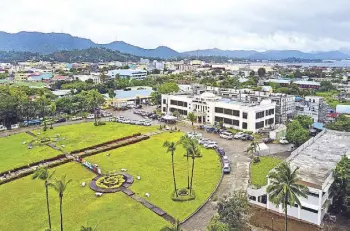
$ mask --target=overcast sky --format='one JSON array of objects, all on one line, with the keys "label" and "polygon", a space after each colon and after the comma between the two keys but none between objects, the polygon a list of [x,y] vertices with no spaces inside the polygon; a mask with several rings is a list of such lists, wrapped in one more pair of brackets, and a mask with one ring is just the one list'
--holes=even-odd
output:
[{"label": "overcast sky", "polygon": [[108,43],[116,40],[120,40],[146,48],[154,48],[160,45],[165,45],[180,51],[210,48],[231,49],[254,49],[258,50],[279,49],[296,49],[305,51],[328,50],[336,50],[342,48],[350,48],[350,0],[196,0],[55,0],[1,0],[0,30],[13,33],[21,31],[62,32],[76,36],[89,38],[98,43]]}]

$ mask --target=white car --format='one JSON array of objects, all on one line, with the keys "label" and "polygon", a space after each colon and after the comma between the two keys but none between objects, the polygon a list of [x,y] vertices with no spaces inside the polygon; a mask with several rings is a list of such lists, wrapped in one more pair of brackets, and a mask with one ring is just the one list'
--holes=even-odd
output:
[{"label": "white car", "polygon": [[89,114],[87,117],[87,119],[94,119],[94,114]]},{"label": "white car", "polygon": [[244,133],[243,132],[240,132],[236,133],[233,137],[233,138],[238,139],[239,139],[244,136]]},{"label": "white car", "polygon": [[12,131],[14,129],[18,129],[19,128],[19,124],[12,124],[11,127]]},{"label": "white car", "polygon": [[204,145],[204,144],[209,142],[211,140],[204,138],[202,138],[198,140],[198,143],[202,145]]},{"label": "white car", "polygon": [[131,119],[130,124],[135,124],[139,121],[135,120],[132,120]]},{"label": "white car", "polygon": [[279,141],[280,144],[289,144],[288,139],[287,141],[286,137],[281,137]]},{"label": "white car", "polygon": [[125,119],[121,122],[127,124],[131,123],[132,122],[128,119]]},{"label": "white car", "polygon": [[4,126],[2,125],[1,125],[0,126],[0,131],[4,131],[8,129]]},{"label": "white car", "polygon": [[146,122],[142,125],[147,126],[151,126],[152,125],[151,122]]},{"label": "white car", "polygon": [[223,156],[222,160],[224,164],[230,164],[230,162],[227,156]]},{"label": "white car", "polygon": [[84,119],[82,117],[74,116],[70,119],[74,121]]},{"label": "white car", "polygon": [[222,132],[221,134],[220,132],[220,137],[226,139],[232,140],[233,138],[233,137],[232,133],[226,132]]},{"label": "white car", "polygon": [[217,147],[217,143],[213,141],[207,143],[206,144],[205,142],[204,147],[208,149],[211,148],[216,148]]}]

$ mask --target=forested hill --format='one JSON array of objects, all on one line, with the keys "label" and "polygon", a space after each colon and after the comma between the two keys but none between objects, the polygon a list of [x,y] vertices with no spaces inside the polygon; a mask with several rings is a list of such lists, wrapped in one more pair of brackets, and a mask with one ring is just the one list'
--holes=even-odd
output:
[{"label": "forested hill", "polygon": [[89,48],[87,49],[80,50],[62,51],[56,52],[49,54],[44,54],[34,53],[30,52],[0,51],[0,62],[17,62],[31,60],[53,61],[64,62],[92,62],[96,63],[100,62],[119,61],[138,61],[140,58],[136,56],[128,54],[121,53],[121,52],[103,48]]}]

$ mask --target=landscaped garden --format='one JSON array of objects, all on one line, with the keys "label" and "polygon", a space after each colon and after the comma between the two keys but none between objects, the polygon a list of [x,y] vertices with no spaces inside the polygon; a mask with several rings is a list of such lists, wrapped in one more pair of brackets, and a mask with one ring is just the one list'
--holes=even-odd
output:
[{"label": "landscaped garden", "polygon": [[143,134],[153,131],[157,130],[157,127],[153,126],[145,127],[147,126],[135,126],[124,124],[112,122],[108,122],[103,126],[94,126],[92,121],[89,123],[82,123],[64,126],[55,127],[54,129],[49,129],[46,131],[38,130],[33,133],[37,133],[39,132],[41,136],[54,136],[58,133],[62,139],[57,142],[57,146],[64,150],[64,151],[68,152],[95,145],[98,144],[134,134],[139,132]]},{"label": "landscaped garden", "polygon": [[[174,191],[172,169],[172,156],[163,145],[164,141],[177,142],[184,133],[179,132],[173,133],[167,132],[150,137],[150,139],[85,158],[89,162],[97,164],[102,170],[103,177],[95,182],[99,188],[112,188],[116,189],[129,182],[128,178],[116,172],[122,172],[133,177],[133,183],[128,185],[128,189],[164,211],[176,219],[183,220],[203,204],[213,191],[220,178],[221,172],[221,165],[218,156],[214,150],[200,148],[201,157],[195,158],[195,167],[193,173],[193,201],[173,201]],[[68,185],[63,198],[63,216],[65,230],[79,230],[81,226],[94,226],[98,223],[98,230],[158,230],[170,223],[121,191],[113,193],[105,193],[98,198],[93,190],[89,188],[89,184],[96,175],[76,161],[48,170],[51,172],[55,171],[54,176],[58,178],[64,174],[73,181]],[[0,201],[7,201],[2,204],[0,220],[0,230],[23,230],[34,231],[47,229],[47,216],[44,181],[33,180],[31,175],[0,186]],[[58,140],[58,146],[63,144],[67,150],[73,150],[115,139],[138,132],[145,133],[156,130],[156,127],[144,127],[112,123],[96,127],[89,123],[84,124],[70,125],[49,130],[43,135],[43,131],[36,131],[35,135],[40,132],[40,136],[53,136],[57,134],[66,138]],[[182,191],[188,187],[188,178],[187,165],[191,170],[192,158],[187,163],[186,152],[181,145],[177,145],[174,154],[174,167],[177,187]],[[49,188],[49,193],[53,230],[59,230],[59,205],[58,194],[53,188]],[[85,187],[81,187],[83,182],[87,183]]]},{"label": "landscaped garden", "polygon": [[[20,133],[22,134],[18,134],[0,138],[0,172],[9,170],[26,165],[30,163],[53,157],[54,157],[62,153],[42,144],[35,142],[37,139],[25,133]],[[31,141],[34,141],[31,149],[27,148]]]},{"label": "landscaped garden", "polygon": [[267,176],[268,172],[282,162],[282,160],[275,157],[270,157],[266,156],[264,157],[260,157],[260,162],[254,163],[251,164],[251,183],[257,187],[261,187],[267,185]]}]

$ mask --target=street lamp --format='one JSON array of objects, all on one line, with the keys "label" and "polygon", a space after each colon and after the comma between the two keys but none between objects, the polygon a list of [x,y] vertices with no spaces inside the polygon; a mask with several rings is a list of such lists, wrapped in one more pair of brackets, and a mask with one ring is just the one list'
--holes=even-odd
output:
[{"label": "street lamp", "polygon": [[273,227],[273,217],[271,217],[272,223],[272,231],[274,230]]}]

